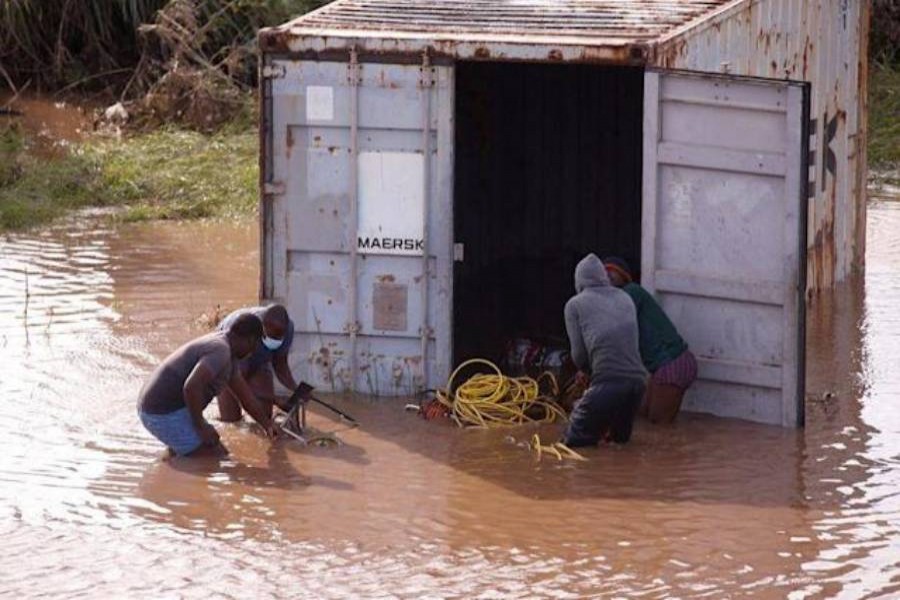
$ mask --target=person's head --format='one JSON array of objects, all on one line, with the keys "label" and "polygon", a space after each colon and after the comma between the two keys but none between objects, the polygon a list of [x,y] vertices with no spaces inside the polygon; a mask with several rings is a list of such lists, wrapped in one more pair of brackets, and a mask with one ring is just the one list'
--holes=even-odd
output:
[{"label": "person's head", "polygon": [[585,288],[596,287],[609,286],[610,282],[603,263],[595,254],[591,253],[581,260],[576,267],[575,272],[575,286],[576,292],[582,292]]},{"label": "person's head", "polygon": [[240,359],[246,358],[257,348],[263,336],[263,323],[258,317],[250,313],[245,313],[238,316],[231,325],[228,330],[228,339],[234,356]]},{"label": "person's head", "polygon": [[633,282],[633,275],[629,264],[624,259],[617,257],[605,257],[603,261],[611,283],[616,287],[622,287],[629,283]]},{"label": "person's head", "polygon": [[274,351],[281,347],[288,329],[289,321],[287,310],[283,305],[277,304],[273,304],[265,309],[262,319],[264,332],[264,336],[262,340],[267,349]]}]

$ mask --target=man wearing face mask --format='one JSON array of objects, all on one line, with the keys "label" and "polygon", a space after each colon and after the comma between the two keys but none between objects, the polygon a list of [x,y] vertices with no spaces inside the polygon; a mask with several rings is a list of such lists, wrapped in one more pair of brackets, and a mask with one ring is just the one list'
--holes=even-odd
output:
[{"label": "man wearing face mask", "polygon": [[272,420],[243,379],[237,366],[237,361],[252,354],[263,334],[263,325],[253,314],[244,314],[235,319],[225,328],[188,342],[165,359],[150,376],[140,392],[138,403],[139,418],[146,429],[155,437],[167,446],[171,454],[182,456],[193,455],[209,450],[222,451],[217,431],[203,416],[204,410],[216,394],[227,387],[270,437],[277,435]]},{"label": "man wearing face mask", "polygon": [[[226,316],[219,325],[219,330],[226,330],[234,320],[245,314],[252,314],[259,318],[263,325],[264,335],[251,355],[240,362],[239,367],[241,372],[254,394],[264,404],[267,415],[271,417],[273,404],[277,402],[274,390],[274,378],[291,391],[298,387],[287,361],[294,335],[294,326],[284,306],[277,304],[268,306],[251,307],[239,309]],[[229,388],[223,389],[218,396],[220,419],[227,422],[240,421],[242,413],[241,406],[235,391]]]}]

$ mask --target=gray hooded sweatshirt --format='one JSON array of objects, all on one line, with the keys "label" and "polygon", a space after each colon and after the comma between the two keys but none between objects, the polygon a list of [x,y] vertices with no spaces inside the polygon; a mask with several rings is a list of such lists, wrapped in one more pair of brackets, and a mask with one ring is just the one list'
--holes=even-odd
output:
[{"label": "gray hooded sweatshirt", "polygon": [[595,254],[588,254],[575,268],[575,286],[577,294],[567,302],[564,313],[567,332],[570,342],[572,360],[581,371],[590,372],[592,385],[609,380],[645,380],[646,374],[639,353],[639,334],[635,306],[627,293],[611,285],[602,261]]}]

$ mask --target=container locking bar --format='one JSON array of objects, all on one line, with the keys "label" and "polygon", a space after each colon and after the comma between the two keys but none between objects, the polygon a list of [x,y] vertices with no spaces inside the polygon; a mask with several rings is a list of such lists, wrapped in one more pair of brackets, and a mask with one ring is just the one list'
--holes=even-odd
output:
[{"label": "container locking bar", "polygon": [[348,82],[350,86],[350,137],[350,228],[350,279],[349,320],[346,329],[350,339],[350,355],[349,359],[350,375],[350,389],[355,391],[358,368],[357,349],[360,326],[358,316],[358,269],[359,205],[358,183],[359,131],[359,107],[360,67],[357,48],[353,46],[350,51],[350,61],[348,67]]},{"label": "container locking bar", "polygon": [[421,351],[422,381],[421,385],[425,388],[429,387],[428,376],[428,347],[432,332],[429,323],[430,260],[429,229],[430,207],[431,137],[431,103],[432,89],[435,83],[434,78],[434,71],[427,48],[422,55],[422,65],[420,71],[420,87],[422,95],[422,137],[423,159],[423,222],[422,233],[423,239],[422,288],[422,297],[423,319],[421,330]]}]

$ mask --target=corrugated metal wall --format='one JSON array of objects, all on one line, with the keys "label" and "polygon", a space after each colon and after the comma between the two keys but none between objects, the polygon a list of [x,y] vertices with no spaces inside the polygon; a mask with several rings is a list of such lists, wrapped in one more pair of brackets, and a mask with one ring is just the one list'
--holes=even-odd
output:
[{"label": "corrugated metal wall", "polygon": [[868,39],[868,0],[748,0],[659,45],[655,65],[667,68],[725,72],[739,75],[808,81],[812,84],[811,103],[812,126],[810,182],[809,223],[809,265],[808,284],[810,291],[826,288],[846,277],[855,266],[862,266],[865,249],[865,189],[866,179],[865,128],[866,50]]},{"label": "corrugated metal wall", "polygon": [[811,153],[809,219],[809,262],[808,285],[811,291],[827,288],[845,277],[864,260],[866,157],[865,148],[867,49],[869,8],[867,0],[745,0],[658,46],[654,64],[660,67],[807,81],[812,84],[811,103],[812,126]]}]

